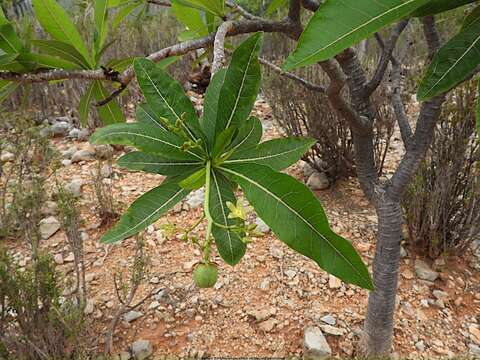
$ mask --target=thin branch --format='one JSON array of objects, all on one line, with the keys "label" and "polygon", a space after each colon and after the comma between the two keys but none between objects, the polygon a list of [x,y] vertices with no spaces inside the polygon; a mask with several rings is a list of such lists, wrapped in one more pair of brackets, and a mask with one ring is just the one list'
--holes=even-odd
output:
[{"label": "thin branch", "polygon": [[316,0],[302,0],[301,3],[301,4],[304,8],[313,12],[314,12],[318,9],[320,5],[319,4]]},{"label": "thin branch", "polygon": [[296,38],[295,39],[299,38],[303,30],[303,28],[301,22],[301,0],[290,0],[289,3],[289,8],[287,18],[294,28],[292,31],[292,35]]},{"label": "thin branch", "polygon": [[334,60],[329,60],[320,63],[321,67],[329,77],[330,83],[326,91],[328,97],[333,106],[344,118],[350,125],[353,128],[362,133],[365,129],[365,122],[353,108],[344,98],[341,93],[342,90],[346,83],[347,78],[338,65]]},{"label": "thin branch", "polygon": [[440,47],[441,42],[439,34],[436,27],[435,16],[427,16],[422,18],[424,34],[426,39],[429,53],[428,58],[431,61],[437,52]]},{"label": "thin branch", "polygon": [[104,99],[99,101],[94,104],[97,107],[103,106],[105,105],[121,94],[127,87],[127,85],[122,83],[119,88],[112,92],[109,96]]},{"label": "thin branch", "polygon": [[392,70],[391,74],[392,80],[392,103],[397,121],[399,125],[401,135],[404,145],[407,150],[411,148],[411,140],[413,135],[401,96],[402,89],[401,80],[401,65],[397,60],[392,63]]},{"label": "thin branch", "polygon": [[259,58],[261,64],[270,68],[276,72],[280,75],[288,78],[298,82],[307,89],[313,91],[321,93],[326,93],[326,89],[323,86],[315,84],[295,74],[285,71],[281,68],[273,63],[265,59]]},{"label": "thin branch", "polygon": [[378,87],[383,79],[385,73],[395,48],[398,40],[400,36],[408,24],[409,20],[407,19],[399,22],[395,27],[391,36],[385,45],[383,42],[380,36],[376,37],[379,43],[383,44],[382,50],[382,54],[376,68],[371,80],[367,84],[364,90],[365,96],[370,96]]},{"label": "thin branch", "polygon": [[[129,66],[122,74],[114,78],[103,70],[52,70],[34,73],[20,74],[8,71],[0,71],[0,79],[16,82],[25,83],[36,83],[47,82],[55,80],[81,79],[86,80],[105,80],[118,82],[124,86],[128,85],[134,77],[134,71],[132,66]],[[232,26],[227,33],[227,36],[233,36],[241,34],[253,33],[258,31],[283,33],[291,37],[295,36],[296,28],[288,19],[279,21],[261,20],[244,20],[232,22]],[[204,37],[179,43],[160,50],[149,55],[147,59],[156,62],[168,57],[182,55],[195,50],[212,46],[215,38],[215,34],[210,34]],[[105,100],[99,102],[105,104],[117,96],[120,92],[116,89],[114,94],[109,95]]]},{"label": "thin branch", "polygon": [[213,56],[213,61],[211,71],[211,76],[213,77],[215,73],[216,73],[222,68],[224,64],[225,54],[225,39],[228,31],[232,28],[233,24],[231,21],[226,21],[221,24],[218,28],[215,37],[214,41]]},{"label": "thin branch", "polygon": [[246,19],[251,20],[262,21],[264,20],[260,17],[256,16],[252,14],[242,7],[234,2],[233,0],[228,0],[230,1],[226,1],[226,5],[231,8],[235,11],[237,12]]}]

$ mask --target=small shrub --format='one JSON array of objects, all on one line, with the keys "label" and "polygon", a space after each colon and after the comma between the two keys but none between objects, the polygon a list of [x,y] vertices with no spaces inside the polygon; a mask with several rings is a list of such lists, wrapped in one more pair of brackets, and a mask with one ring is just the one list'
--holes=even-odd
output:
[{"label": "small shrub", "polygon": [[408,229],[410,245],[418,251],[434,259],[442,255],[459,254],[463,253],[480,234],[480,174],[478,164],[480,156],[480,144],[475,138],[475,115],[473,110],[475,102],[475,92],[473,84],[454,90],[445,106],[438,126],[436,130],[434,142],[428,155],[416,177],[408,189],[403,205]]},{"label": "small shrub", "polygon": [[16,265],[5,249],[0,249],[0,357],[7,359],[60,359],[79,358],[84,348],[81,344],[84,328],[83,313],[76,303],[61,297],[62,290],[59,285],[61,276],[56,272],[53,260],[50,256],[40,253],[30,266],[23,270]]}]

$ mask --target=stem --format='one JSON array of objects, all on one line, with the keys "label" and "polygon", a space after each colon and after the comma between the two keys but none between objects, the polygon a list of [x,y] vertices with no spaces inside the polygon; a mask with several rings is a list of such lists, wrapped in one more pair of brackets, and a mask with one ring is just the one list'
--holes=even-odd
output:
[{"label": "stem", "polygon": [[205,238],[204,249],[204,261],[209,264],[210,252],[210,246],[211,242],[210,236],[212,228],[214,222],[211,216],[209,208],[210,183],[211,171],[211,160],[208,160],[206,166],[206,173],[205,194],[204,211],[207,222],[207,226]]}]

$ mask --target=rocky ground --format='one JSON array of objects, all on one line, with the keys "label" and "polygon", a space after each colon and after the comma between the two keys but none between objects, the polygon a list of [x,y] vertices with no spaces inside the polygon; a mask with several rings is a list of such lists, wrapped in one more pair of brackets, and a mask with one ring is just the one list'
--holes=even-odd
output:
[{"label": "rocky ground", "polygon": [[[356,341],[360,333],[367,303],[367,291],[346,284],[322,271],[311,261],[295,253],[278,241],[263,223],[258,222],[265,236],[254,240],[241,263],[232,268],[215,257],[219,267],[219,280],[214,289],[200,290],[193,285],[192,269],[201,256],[192,245],[181,240],[168,225],[184,228],[194,223],[200,214],[203,194],[198,191],[145,231],[146,251],[150,260],[147,280],[140,289],[135,300],[146,299],[122,318],[114,337],[115,351],[127,359],[132,352],[139,358],[152,352],[154,360],[169,355],[184,357],[226,356],[231,357],[300,357],[304,350],[319,354],[330,353],[337,357],[354,356]],[[395,329],[395,353],[402,358],[434,358],[460,356],[480,356],[480,259],[472,255],[427,264],[405,250],[402,255]],[[113,284],[113,273],[127,272],[134,255],[134,240],[130,239],[115,245],[101,245],[97,239],[108,229],[96,214],[96,203],[91,174],[97,167],[97,159],[105,156],[105,147],[93,147],[86,142],[87,136],[79,130],[58,126],[53,142],[63,155],[62,164],[58,176],[79,198],[83,220],[82,233],[87,261],[88,303],[85,311],[91,324],[90,333],[93,345],[102,350],[105,334],[118,305]],[[324,206],[334,230],[352,241],[366,262],[371,265],[374,253],[375,213],[363,196],[355,179],[340,181],[326,189],[329,181],[322,175],[305,177],[303,165],[299,163],[287,171],[313,186]],[[118,204],[119,210],[124,210],[137,197],[163,180],[161,176],[129,172],[116,166],[102,165],[101,174]],[[41,221],[44,244],[54,256],[59,267],[65,274],[72,270],[73,255],[67,245],[65,233],[61,231],[54,203],[45,205],[45,219]],[[255,110],[263,121],[267,137],[278,136],[267,105],[260,101]],[[11,246],[19,263],[24,266],[29,261],[27,247],[12,241]],[[399,142],[394,141],[393,147],[399,147]]]}]

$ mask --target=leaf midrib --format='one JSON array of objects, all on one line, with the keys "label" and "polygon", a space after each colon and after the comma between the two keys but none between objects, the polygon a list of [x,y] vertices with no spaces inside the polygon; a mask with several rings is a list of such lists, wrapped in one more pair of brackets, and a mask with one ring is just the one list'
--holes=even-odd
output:
[{"label": "leaf midrib", "polygon": [[176,118],[176,119],[180,121],[183,127],[189,134],[192,139],[196,139],[195,137],[186,124],[182,121],[181,121],[181,117],[179,116],[175,110],[166,99],[160,91],[153,80],[150,76],[150,75],[146,70],[141,62],[140,61],[139,65],[142,69],[143,73],[147,76],[150,83],[154,86],[155,90],[160,97],[161,97],[163,101],[167,106],[169,110],[173,113]]},{"label": "leaf midrib", "polygon": [[408,0],[408,1],[397,6],[383,13],[372,18],[368,21],[353,29],[341,36],[337,38],[333,41],[308,56],[304,57],[300,60],[291,65],[293,67],[297,67],[298,65],[307,61],[319,53],[341,41],[345,38],[365,27],[371,23],[384,16],[394,11],[403,7],[417,0]]},{"label": "leaf midrib", "polygon": [[[212,170],[212,174],[216,189],[221,208],[222,212],[222,216],[224,220],[224,225],[228,227],[228,222],[223,203],[222,199],[223,199],[221,195],[220,190],[217,179],[215,173],[216,172]],[[231,258],[233,259],[234,257],[234,253],[232,244],[232,240],[230,232],[226,228],[226,232],[229,240],[228,245],[230,249]]]},{"label": "leaf midrib", "polygon": [[289,150],[279,153],[272,154],[264,156],[261,156],[253,158],[246,158],[232,159],[224,161],[225,164],[248,162],[249,162],[269,159],[282,156],[296,151],[304,146],[303,144],[303,146],[299,146]]},{"label": "leaf midrib", "polygon": [[432,85],[424,95],[423,98],[426,98],[439,83],[445,79],[450,73],[458,64],[476,45],[479,40],[480,42],[480,33],[476,38],[475,40],[466,50],[452,65],[448,70],[444,72],[442,76]]},{"label": "leaf midrib", "polygon": [[221,167],[220,169],[234,175],[242,178],[259,188],[275,199],[293,213],[299,218],[328,244],[340,257],[344,259],[347,264],[349,264],[354,271],[356,273],[367,283],[369,283],[368,279],[364,279],[362,275],[357,271],[355,266],[340,252],[336,249],[328,239],[322,234],[308,221],[295,210],[291,208],[291,207],[275,194],[271,192],[260,184],[246,176],[242,174],[227,168]]},{"label": "leaf midrib", "polygon": [[[181,147],[177,145],[168,142],[157,138],[139,133],[130,132],[126,131],[119,131],[112,133],[112,132],[99,135],[97,139],[102,139],[100,138],[111,136],[112,134],[117,135],[132,135],[141,137],[149,139],[155,141],[160,142],[169,146],[173,147],[177,149],[181,149]],[[202,160],[203,160],[200,156],[194,153],[189,150],[186,151],[186,152]]]},{"label": "leaf midrib", "polygon": [[238,92],[235,100],[235,104],[230,115],[230,117],[225,127],[225,129],[229,127],[236,112],[240,98],[240,94],[242,93],[245,82],[249,68],[253,58],[253,54],[254,54],[258,44],[260,40],[260,37],[255,43],[249,56],[249,60],[247,63],[247,65],[243,74],[241,85]]},{"label": "leaf midrib", "polygon": [[122,239],[125,235],[126,234],[137,228],[154,216],[165,207],[169,205],[169,203],[173,201],[176,197],[178,195],[182,192],[186,190],[180,189],[164,203],[159,207],[151,214],[138,223],[134,226],[128,229],[122,233],[114,237],[113,240],[109,240],[109,242],[115,242]]}]

